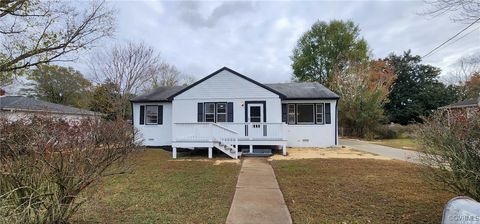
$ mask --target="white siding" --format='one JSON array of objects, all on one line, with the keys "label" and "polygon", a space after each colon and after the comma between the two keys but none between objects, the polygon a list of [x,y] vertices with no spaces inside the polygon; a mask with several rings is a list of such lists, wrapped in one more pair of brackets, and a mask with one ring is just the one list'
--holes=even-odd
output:
[{"label": "white siding", "polygon": [[337,138],[336,131],[336,100],[326,100],[304,101],[298,101],[286,100],[281,103],[331,103],[331,124],[326,124],[320,125],[316,124],[308,125],[287,125],[287,147],[325,147],[334,146]]},{"label": "white siding", "polygon": [[[245,113],[246,101],[265,101],[266,118],[266,122],[281,123],[281,104],[280,97],[276,94],[260,86],[227,71],[223,71],[208,79],[186,91],[175,97],[173,101],[173,123],[184,123],[197,122],[197,107],[198,103],[213,102],[233,102],[234,113],[233,114],[233,123],[241,123],[245,122]],[[174,135],[182,136],[183,133],[174,133]]]},{"label": "white siding", "polygon": [[[167,102],[168,103],[133,103],[133,122],[134,126],[138,129],[142,139],[144,145],[149,146],[156,146],[171,145],[172,137],[172,104]],[[163,124],[159,125],[140,125],[139,123],[140,109],[140,105],[163,105]]]},{"label": "white siding", "polygon": [[188,90],[175,97],[175,100],[186,99],[203,99],[201,100],[210,99],[255,99],[278,98],[278,95],[245,79],[238,76],[228,71],[224,70],[219,73],[202,82]]},{"label": "white siding", "polygon": [[267,115],[266,122],[281,123],[281,102],[279,97],[273,98],[260,100],[257,98],[231,98],[227,99],[223,98],[197,99],[186,100],[186,99],[179,100],[175,99],[173,102],[173,123],[186,123],[197,122],[197,104],[207,102],[233,102],[234,113],[233,114],[233,122],[237,123],[241,123],[245,122],[245,101],[266,101],[266,113]]}]

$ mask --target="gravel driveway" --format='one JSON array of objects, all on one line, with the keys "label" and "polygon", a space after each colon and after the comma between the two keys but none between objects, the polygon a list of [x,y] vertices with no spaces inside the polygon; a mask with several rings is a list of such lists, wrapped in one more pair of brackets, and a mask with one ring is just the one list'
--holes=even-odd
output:
[{"label": "gravel driveway", "polygon": [[385,146],[373,144],[364,141],[353,139],[340,139],[340,145],[343,145],[359,150],[387,157],[394,159],[401,160],[414,163],[420,163],[419,157],[421,153],[414,151],[409,150],[401,149]]}]

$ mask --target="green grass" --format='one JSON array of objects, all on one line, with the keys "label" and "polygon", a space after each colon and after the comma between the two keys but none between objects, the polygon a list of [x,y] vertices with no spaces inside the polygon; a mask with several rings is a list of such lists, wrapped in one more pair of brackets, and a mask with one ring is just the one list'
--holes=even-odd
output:
[{"label": "green grass", "polygon": [[414,139],[408,138],[403,138],[399,139],[385,139],[370,141],[370,143],[382,145],[391,147],[409,150],[420,151],[422,151],[422,149]]},{"label": "green grass", "polygon": [[[159,149],[142,152],[135,160],[136,164],[132,173],[124,175],[110,177],[105,179],[89,191],[95,193],[91,199],[84,204],[73,221],[82,223],[224,223],[226,219],[235,190],[235,186],[239,171],[240,164],[230,164],[213,165],[213,161],[171,161],[171,153]],[[206,159],[206,155],[202,155],[196,159]]]},{"label": "green grass", "polygon": [[443,207],[454,195],[439,189],[435,189],[422,178],[422,167],[404,162],[360,159],[309,159],[307,160],[273,161],[272,164],[279,183],[292,216],[294,223],[440,223]]}]

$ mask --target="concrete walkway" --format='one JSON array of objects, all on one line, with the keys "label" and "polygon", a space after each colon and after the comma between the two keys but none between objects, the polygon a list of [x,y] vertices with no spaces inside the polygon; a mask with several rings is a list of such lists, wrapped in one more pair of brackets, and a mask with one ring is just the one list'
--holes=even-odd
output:
[{"label": "concrete walkway", "polygon": [[415,163],[420,163],[420,157],[421,153],[415,151],[396,148],[385,146],[374,144],[359,140],[353,139],[340,139],[340,145],[344,145],[355,149],[371,153],[395,159]]},{"label": "concrete walkway", "polygon": [[228,224],[245,224],[249,223],[256,224],[260,223],[265,224],[291,224],[292,222],[290,214],[284,200],[283,195],[279,188],[274,172],[271,166],[265,158],[244,158],[237,183],[235,195],[226,222]]}]

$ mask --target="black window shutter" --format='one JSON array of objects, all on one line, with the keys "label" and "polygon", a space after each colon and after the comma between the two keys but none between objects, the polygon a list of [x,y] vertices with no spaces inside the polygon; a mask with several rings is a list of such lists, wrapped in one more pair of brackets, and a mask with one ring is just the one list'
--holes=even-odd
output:
[{"label": "black window shutter", "polygon": [[204,104],[202,103],[198,103],[197,110],[197,121],[200,122],[204,122]]},{"label": "black window shutter", "polygon": [[227,122],[233,122],[234,116],[233,102],[228,102],[227,105]]},{"label": "black window shutter", "polygon": [[325,123],[327,124],[331,124],[331,104],[329,103],[325,103],[324,114],[325,112]]},{"label": "black window shutter", "polygon": [[157,124],[163,124],[163,105],[159,105],[158,108],[158,115]]},{"label": "black window shutter", "polygon": [[143,125],[144,123],[144,117],[145,119],[144,115],[145,111],[145,106],[141,105],[143,106],[140,106],[140,111],[139,124]]},{"label": "black window shutter", "polygon": [[282,122],[288,123],[287,122],[287,116],[288,118],[287,113],[287,104],[282,104]]}]

